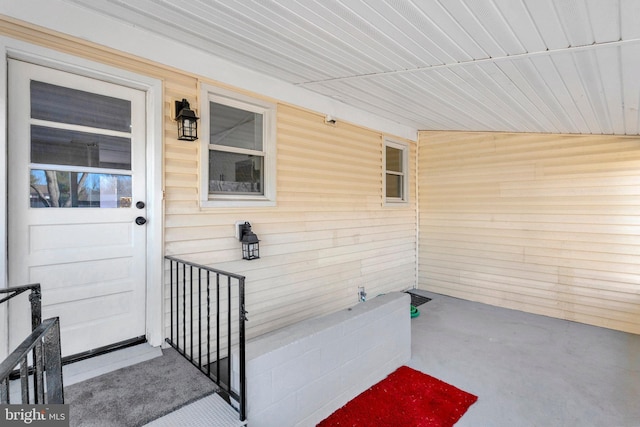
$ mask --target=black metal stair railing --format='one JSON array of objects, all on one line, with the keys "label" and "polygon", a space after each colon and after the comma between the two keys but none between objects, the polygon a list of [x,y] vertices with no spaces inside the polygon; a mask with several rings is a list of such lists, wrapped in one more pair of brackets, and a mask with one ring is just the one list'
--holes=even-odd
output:
[{"label": "black metal stair railing", "polygon": [[[27,404],[64,403],[61,352],[59,318],[54,318],[41,321],[41,291],[40,284],[32,284],[30,285],[0,289],[0,295],[7,295],[0,299],[0,304],[7,302],[25,292],[30,291],[29,298],[31,309],[31,333],[0,365],[0,403],[10,403],[10,379],[15,378],[20,378],[20,392],[22,403]],[[28,364],[30,354],[32,359],[32,365]],[[29,395],[32,388],[33,398]]]},{"label": "black metal stair railing", "polygon": [[30,284],[30,285],[11,287],[0,289],[0,295],[5,294],[7,295],[0,300],[0,304],[7,302],[11,299],[25,292],[30,291],[29,299],[31,306],[31,320],[32,332],[41,322],[41,288],[40,284]]},{"label": "black metal stair railing", "polygon": [[[59,321],[58,317],[44,320],[0,365],[0,403],[5,404],[13,403],[10,397],[10,376],[19,365],[20,378],[21,404],[60,404],[64,403]],[[30,397],[30,386],[29,382],[30,374],[28,356],[32,351],[34,355],[33,384],[33,398]]]},{"label": "black metal stair railing", "polygon": [[245,307],[245,277],[206,266],[186,261],[170,256],[165,256],[169,262],[170,290],[170,337],[165,340],[184,357],[216,383],[222,393],[231,404],[231,400],[236,402],[240,420],[245,421],[246,415],[245,323],[247,319]]}]

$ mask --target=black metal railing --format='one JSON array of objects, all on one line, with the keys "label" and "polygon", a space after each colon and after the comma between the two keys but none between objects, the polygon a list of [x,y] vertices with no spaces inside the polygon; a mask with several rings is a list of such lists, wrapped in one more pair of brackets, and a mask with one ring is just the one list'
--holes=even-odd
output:
[{"label": "black metal railing", "polygon": [[[61,363],[59,322],[57,318],[41,322],[41,287],[39,283],[27,285],[0,289],[0,295],[5,295],[0,300],[0,304],[7,302],[26,292],[30,292],[29,297],[32,333],[0,364],[0,403],[10,403],[10,380],[19,379],[22,403],[63,403],[64,398],[63,393]],[[33,390],[33,398],[30,400],[30,390]],[[45,387],[47,391],[47,402],[44,393]],[[28,361],[31,356],[31,367]],[[17,305],[20,301],[13,300]],[[21,309],[15,306],[15,310]]]},{"label": "black metal railing", "polygon": [[31,320],[32,332],[41,322],[41,289],[40,284],[31,284],[23,286],[13,287],[0,289],[0,295],[5,294],[7,295],[0,300],[0,304],[1,304],[10,300],[25,292],[30,291],[29,299],[31,306]]},{"label": "black metal railing", "polygon": [[[240,420],[245,421],[246,415],[245,321],[247,322],[244,297],[245,287],[245,277],[206,266],[166,256],[169,262],[171,314],[170,329],[170,337],[165,340],[202,372],[215,382],[224,396],[236,402]],[[234,363],[238,364],[236,373],[231,373]],[[237,358],[237,362],[231,362]]]},{"label": "black metal railing", "polygon": [[[19,373],[22,404],[60,404],[64,403],[59,321],[58,317],[44,320],[0,365],[0,403],[5,404],[13,403],[10,396],[10,376],[19,366]],[[34,361],[33,375],[30,374],[30,368],[28,358],[33,351]],[[31,386],[33,387],[33,398],[29,397]],[[31,385],[29,381],[29,377],[34,378]]]}]

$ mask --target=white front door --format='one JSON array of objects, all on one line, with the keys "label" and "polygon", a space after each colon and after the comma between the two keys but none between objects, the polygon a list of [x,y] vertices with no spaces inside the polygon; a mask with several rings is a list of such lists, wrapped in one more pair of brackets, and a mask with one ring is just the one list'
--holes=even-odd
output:
[{"label": "white front door", "polygon": [[[145,335],[146,245],[146,227],[142,222],[146,218],[145,155],[145,92],[74,74],[10,59],[9,63],[8,164],[8,226],[9,248],[8,273],[10,286],[38,283],[42,286],[42,318],[60,317],[63,356],[78,354]],[[17,300],[9,306],[9,348],[15,348],[30,332],[29,306]]]}]

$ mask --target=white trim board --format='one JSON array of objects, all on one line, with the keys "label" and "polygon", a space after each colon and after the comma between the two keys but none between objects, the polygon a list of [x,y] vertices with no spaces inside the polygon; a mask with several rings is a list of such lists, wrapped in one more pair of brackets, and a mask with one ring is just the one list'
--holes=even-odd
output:
[{"label": "white trim board", "polygon": [[[0,177],[3,177],[4,184],[0,186],[0,288],[4,288],[8,287],[8,274],[7,261],[8,257],[7,248],[8,244],[7,225],[7,219],[6,215],[7,209],[7,131],[7,95],[8,90],[7,83],[7,76],[8,70],[6,58],[6,48],[0,39],[0,52],[4,59],[0,65],[0,129],[5,129],[0,134]],[[9,355],[8,332],[8,315],[7,304],[0,304],[0,360],[4,360]]]}]

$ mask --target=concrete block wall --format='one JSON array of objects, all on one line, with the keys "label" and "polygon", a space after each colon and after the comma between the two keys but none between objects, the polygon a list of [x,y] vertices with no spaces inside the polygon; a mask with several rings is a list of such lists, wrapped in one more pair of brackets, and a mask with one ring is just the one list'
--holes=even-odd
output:
[{"label": "concrete block wall", "polygon": [[298,323],[261,336],[247,342],[247,424],[252,427],[314,426],[333,412],[407,362],[411,356],[410,296],[406,293],[396,292],[377,297],[348,309]]}]

